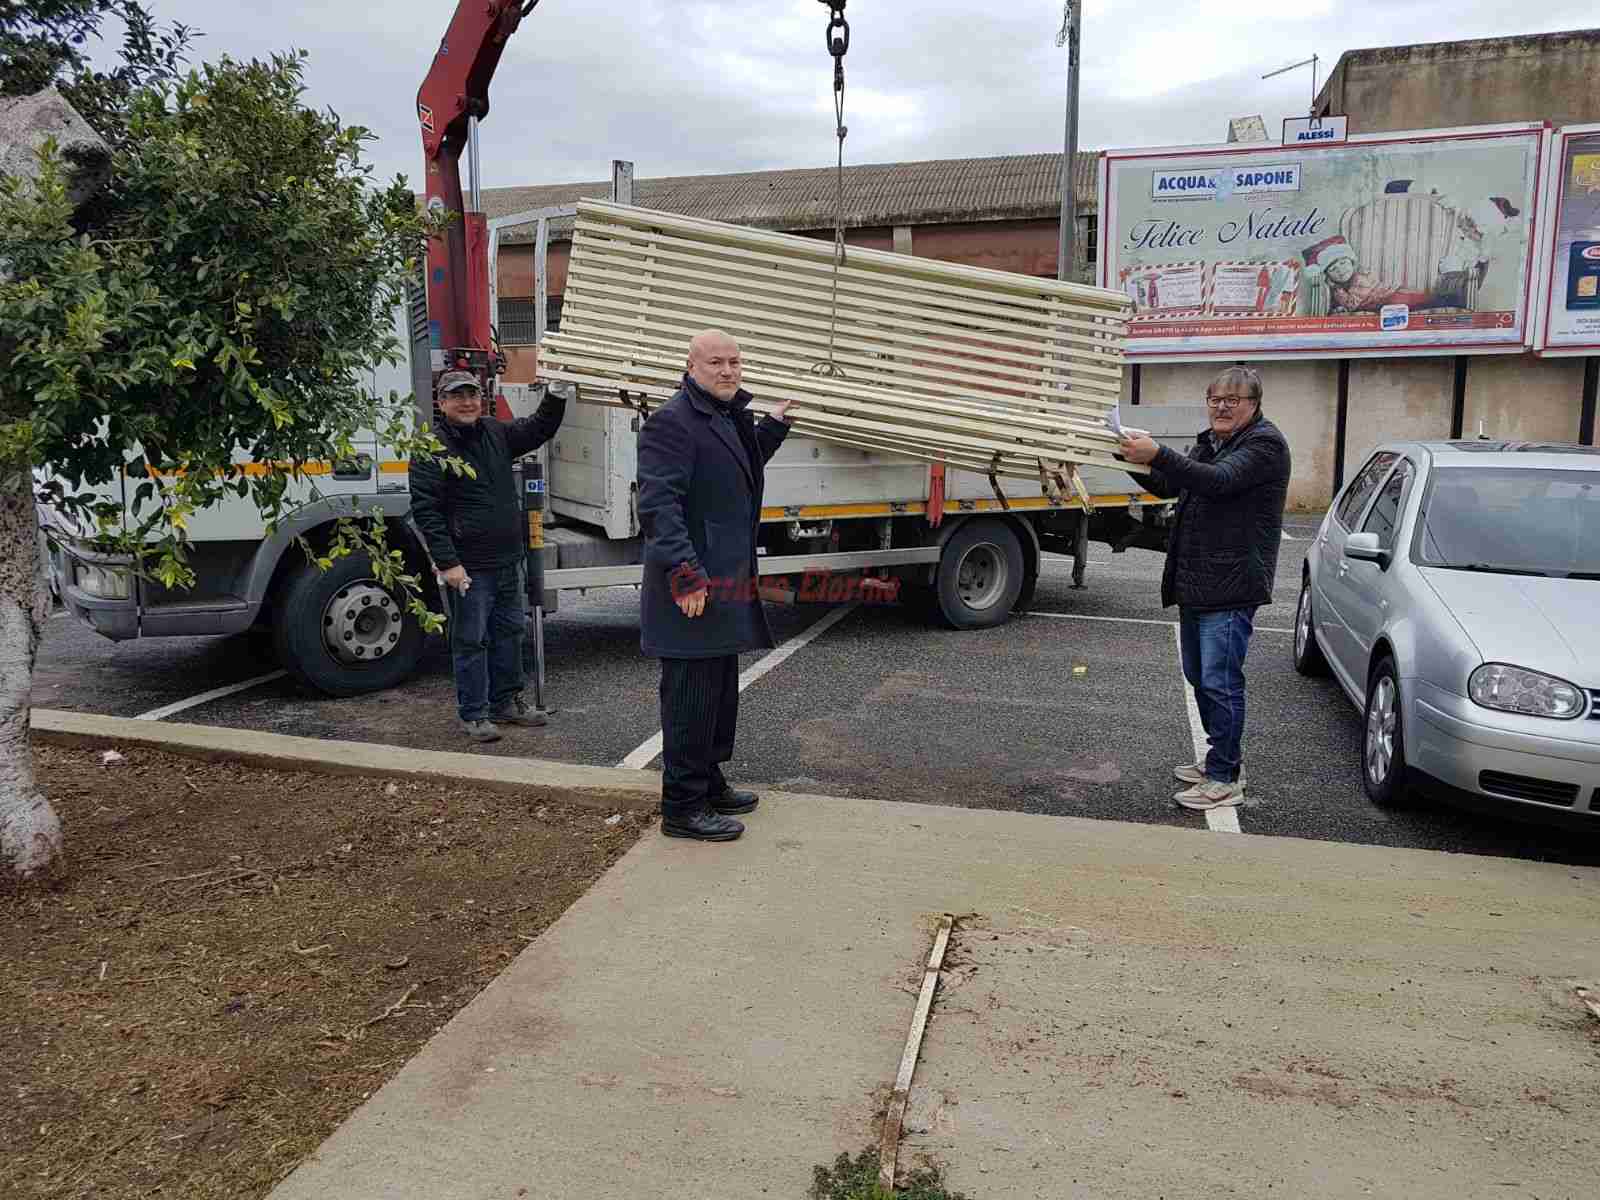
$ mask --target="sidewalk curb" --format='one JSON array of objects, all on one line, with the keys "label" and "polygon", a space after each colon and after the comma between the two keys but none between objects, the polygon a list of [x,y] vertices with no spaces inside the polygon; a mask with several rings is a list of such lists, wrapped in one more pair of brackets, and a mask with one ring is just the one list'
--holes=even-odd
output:
[{"label": "sidewalk curb", "polygon": [[465,784],[547,800],[574,803],[606,811],[655,811],[659,804],[660,776],[654,772],[578,765],[539,759],[424,750],[392,745],[300,737],[232,728],[162,722],[36,708],[31,711],[31,733],[37,741],[55,745],[97,748],[135,746],[204,759],[236,761],[263,768]]}]

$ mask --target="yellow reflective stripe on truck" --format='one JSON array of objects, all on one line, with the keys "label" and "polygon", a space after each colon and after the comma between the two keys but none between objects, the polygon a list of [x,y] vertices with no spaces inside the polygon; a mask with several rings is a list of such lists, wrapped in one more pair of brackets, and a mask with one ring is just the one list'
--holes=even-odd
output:
[{"label": "yellow reflective stripe on truck", "polygon": [[[764,507],[761,514],[762,521],[837,519],[890,516],[923,515],[927,506],[925,500],[866,503]],[[1076,497],[1055,505],[1046,496],[1008,498],[1009,510],[1078,509],[1082,504]],[[952,513],[1003,511],[1004,507],[995,498],[961,500],[945,500],[945,512]],[[1148,493],[1133,494],[1119,493],[1090,496],[1094,505],[1114,507],[1132,503],[1164,503],[1160,498]]]},{"label": "yellow reflective stripe on truck", "polygon": [[[309,476],[321,476],[331,474],[333,470],[333,464],[323,461],[304,463],[300,469],[301,474]],[[378,471],[383,474],[407,474],[409,470],[409,462],[397,460],[389,460],[378,463]],[[263,464],[251,462],[236,465],[235,472],[254,477],[266,476],[269,468]],[[153,478],[176,478],[182,476],[183,471],[158,471],[154,468],[147,468],[147,474]]]}]

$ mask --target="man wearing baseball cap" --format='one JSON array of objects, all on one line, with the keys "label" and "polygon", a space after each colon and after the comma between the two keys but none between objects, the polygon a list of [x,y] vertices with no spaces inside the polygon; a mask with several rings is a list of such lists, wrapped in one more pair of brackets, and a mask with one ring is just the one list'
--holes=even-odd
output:
[{"label": "man wearing baseball cap", "polygon": [[[541,726],[547,720],[521,698],[525,681],[522,654],[525,626],[525,533],[521,505],[512,474],[513,460],[539,447],[556,433],[564,416],[565,397],[549,392],[533,416],[506,422],[485,415],[480,380],[468,371],[445,371],[437,385],[439,412],[433,429],[444,447],[440,455],[411,463],[412,512],[445,590],[460,728],[476,742],[492,742],[502,737],[496,725]],[[444,462],[457,458],[471,469],[465,472]]]}]

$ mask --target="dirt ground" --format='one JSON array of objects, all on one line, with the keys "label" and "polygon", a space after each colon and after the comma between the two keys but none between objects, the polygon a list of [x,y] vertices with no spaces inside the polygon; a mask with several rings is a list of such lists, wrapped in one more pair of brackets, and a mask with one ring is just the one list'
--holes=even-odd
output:
[{"label": "dirt ground", "polygon": [[53,889],[0,895],[0,1146],[0,1195],[22,1197],[259,1197],[275,1184],[633,844],[649,820],[629,813],[610,825],[604,812],[443,785],[272,772],[138,751],[107,764],[99,751],[38,747],[39,774],[67,829],[71,876]]}]

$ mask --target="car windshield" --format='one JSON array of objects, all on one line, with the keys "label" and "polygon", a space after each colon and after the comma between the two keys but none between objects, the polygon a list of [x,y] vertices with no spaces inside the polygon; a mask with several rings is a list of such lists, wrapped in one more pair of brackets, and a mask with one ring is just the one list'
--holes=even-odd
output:
[{"label": "car windshield", "polygon": [[1419,523],[1416,558],[1423,564],[1463,570],[1600,579],[1600,470],[1559,470],[1450,466],[1436,471]]}]

